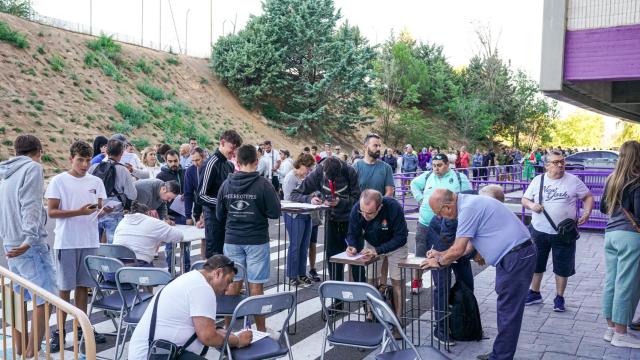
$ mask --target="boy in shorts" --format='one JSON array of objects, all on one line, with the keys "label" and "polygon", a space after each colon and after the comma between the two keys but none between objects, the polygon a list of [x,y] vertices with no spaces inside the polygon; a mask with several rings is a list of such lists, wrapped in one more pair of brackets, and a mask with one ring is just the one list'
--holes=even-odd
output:
[{"label": "boy in shorts", "polygon": [[[47,233],[45,227],[47,217],[42,201],[44,182],[44,172],[41,164],[42,148],[40,140],[32,135],[19,135],[14,142],[16,157],[0,163],[0,225],[0,238],[2,242],[10,271],[19,276],[52,293],[57,292],[54,278],[55,274],[50,249],[47,243]],[[36,296],[36,307],[32,315],[30,335],[25,334],[28,344],[22,344],[22,337],[20,331],[13,327],[13,338],[16,342],[16,352],[20,357],[24,346],[26,359],[34,357],[34,344],[39,344],[44,336],[45,326],[49,319],[45,318],[44,299]],[[25,305],[32,301],[33,295],[30,291],[25,289],[24,294]],[[14,285],[15,293],[20,294],[20,285]]]},{"label": "boy in shorts", "polygon": [[[57,283],[60,297],[70,303],[70,292],[74,289],[75,306],[86,312],[87,306],[88,288],[92,287],[92,280],[84,266],[84,258],[89,255],[96,255],[99,247],[98,226],[98,217],[95,213],[102,208],[102,203],[106,196],[105,188],[101,179],[88,173],[92,156],[92,148],[87,142],[77,141],[71,145],[70,152],[71,167],[69,171],[59,174],[52,178],[45,194],[48,204],[48,213],[49,217],[56,220],[54,248],[57,271]],[[64,346],[64,329],[58,329],[52,337],[52,351],[57,350]],[[95,334],[96,343],[104,343],[106,340],[102,334]],[[107,213],[111,209],[103,208],[100,213]],[[63,315],[63,324],[67,315]]]},{"label": "boy in shorts", "polygon": [[[270,248],[269,244],[268,219],[278,219],[281,213],[279,197],[271,183],[257,172],[258,161],[256,148],[252,145],[243,145],[237,151],[237,160],[240,171],[230,175],[220,188],[217,198],[216,217],[222,223],[226,223],[226,232],[223,253],[236,263],[240,264],[246,269],[251,295],[263,295],[263,286],[270,278]],[[238,295],[242,286],[241,276],[237,276],[227,292],[230,295]],[[265,317],[256,317],[256,326],[259,331],[266,331]]]}]

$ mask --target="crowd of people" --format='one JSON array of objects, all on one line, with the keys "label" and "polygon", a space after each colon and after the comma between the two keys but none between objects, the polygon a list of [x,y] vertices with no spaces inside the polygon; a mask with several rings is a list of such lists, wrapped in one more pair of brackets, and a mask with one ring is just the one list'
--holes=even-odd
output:
[{"label": "crowd of people", "polygon": [[[593,195],[579,178],[565,171],[565,153],[560,149],[522,153],[514,148],[467,153],[465,146],[458,151],[424,148],[417,154],[409,144],[402,153],[388,149],[382,152],[382,138],[370,132],[350,157],[328,143],[320,153],[316,146],[306,147],[299,155],[282,148],[276,152],[270,141],[246,145],[238,132],[229,129],[221,134],[217,147],[210,153],[193,139],[175,149],[165,143],[143,149],[140,157],[125,135],[98,136],[92,145],[80,140],[70,145],[67,170],[51,178],[45,191],[41,141],[33,135],[19,135],[14,142],[16,157],[0,164],[0,196],[5,200],[0,207],[1,235],[10,270],[68,301],[73,290],[75,306],[86,312],[92,278],[84,268],[84,258],[96,254],[101,243],[125,245],[136,254],[136,266],[152,266],[159,246],[164,242],[167,265],[171,269],[172,244],[184,240],[174,224],[193,225],[206,230],[201,252],[207,261],[203,270],[186,273],[165,288],[156,321],[164,339],[181,345],[190,340],[187,350],[198,354],[207,346],[221,346],[223,334],[215,329],[215,296],[241,294],[243,282],[235,263],[246,269],[250,295],[262,295],[271,273],[268,220],[281,217],[281,200],[330,206],[329,214],[323,219],[317,214],[284,214],[285,227],[290,239],[285,273],[291,286],[306,286],[320,281],[316,267],[318,226],[325,224],[327,258],[345,251],[348,255],[380,256],[380,271],[366,279],[363,267],[351,266],[351,279],[385,287],[390,277],[398,317],[401,310],[400,262],[411,252],[424,259],[421,268],[432,270],[435,309],[445,311],[446,277],[454,276],[473,290],[471,260],[496,267],[497,317],[498,331],[492,353],[480,355],[480,359],[508,359],[514,357],[525,306],[543,302],[540,285],[550,253],[557,282],[553,311],[565,311],[564,293],[569,277],[575,274],[577,227],[588,220],[594,204]],[[616,346],[640,348],[640,339],[626,331],[640,297],[635,281],[640,270],[640,249],[636,219],[640,216],[639,190],[640,144],[630,141],[621,147],[620,159],[607,184],[601,210],[611,216],[605,235],[607,270],[603,309],[609,326],[604,339]],[[545,168],[545,172],[534,177],[523,195],[522,205],[533,212],[529,229],[504,204],[504,194],[500,185],[482,187],[479,196],[472,188],[470,179],[489,175],[473,168],[525,162]],[[395,199],[394,173],[414,174],[408,186],[420,206],[414,248],[408,249],[408,225],[402,205]],[[148,335],[152,319],[150,305],[130,340],[129,359],[144,359],[149,348]],[[42,340],[47,320],[40,299],[34,313],[39,327],[31,331],[25,357],[33,356],[33,343]],[[444,343],[455,344],[442,320],[436,320],[435,338]],[[54,253],[51,257],[45,225],[48,218],[55,219]],[[242,332],[228,340],[232,346],[248,346],[252,333]],[[65,328],[53,332],[51,347],[54,352],[64,346]],[[344,268],[339,264],[329,267],[330,279],[344,281]],[[413,274],[412,290],[417,293],[422,288],[420,272]],[[255,318],[258,331],[267,331],[264,318]],[[581,217],[576,219],[578,199],[583,205]],[[103,334],[95,333],[96,343],[105,342]],[[184,210],[173,204],[182,201]],[[48,206],[43,206],[42,193]]]}]

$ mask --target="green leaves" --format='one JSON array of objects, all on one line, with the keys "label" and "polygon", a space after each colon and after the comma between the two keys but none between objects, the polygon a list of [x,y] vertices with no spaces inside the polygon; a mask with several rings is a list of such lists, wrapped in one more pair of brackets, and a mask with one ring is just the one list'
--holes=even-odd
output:
[{"label": "green leaves", "polygon": [[238,95],[244,105],[250,108],[259,107],[272,122],[292,136],[301,131],[316,129],[323,131],[334,129],[347,130],[368,119],[365,109],[373,105],[373,89],[370,82],[374,75],[372,61],[375,57],[375,53],[358,29],[346,23],[337,28],[340,12],[335,10],[333,0],[266,0],[263,5],[264,15],[250,19],[245,29],[234,35],[228,35],[220,39],[215,45],[212,52],[212,68],[229,88]]}]

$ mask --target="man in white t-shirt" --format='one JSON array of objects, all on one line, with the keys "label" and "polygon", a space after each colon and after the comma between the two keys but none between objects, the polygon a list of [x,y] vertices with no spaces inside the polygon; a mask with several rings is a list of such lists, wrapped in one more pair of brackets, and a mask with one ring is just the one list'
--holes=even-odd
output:
[{"label": "man in white t-shirt", "polygon": [[[129,346],[128,360],[146,360],[148,355],[150,326],[154,303],[158,301],[154,339],[163,339],[182,347],[195,333],[197,337],[185,350],[197,354],[201,354],[205,346],[212,347],[222,347],[226,331],[216,329],[216,295],[223,295],[233,280],[234,276],[237,272],[233,261],[222,255],[214,255],[208,259],[201,270],[195,270],[180,276],[165,287],[152,300],[134,331]],[[238,336],[231,334],[228,341],[231,347],[244,347],[250,344],[252,339],[252,331],[243,331]]]},{"label": "man in white t-shirt", "polygon": [[[548,160],[545,165],[546,173],[535,177],[525,192],[521,201],[523,206],[532,211],[532,219],[530,227],[531,234],[538,250],[538,256],[535,271],[527,298],[526,306],[543,302],[540,292],[541,280],[545,271],[549,253],[552,253],[553,270],[555,274],[556,284],[556,294],[553,311],[565,312],[564,292],[566,288],[568,277],[575,275],[575,262],[576,240],[568,242],[561,239],[543,211],[547,213],[556,227],[561,222],[567,219],[576,219],[577,211],[576,200],[581,199],[583,204],[583,214],[577,221],[577,225],[582,225],[588,220],[594,204],[594,200],[590,191],[582,181],[574,175],[565,172],[565,159],[560,151],[552,151],[548,156]],[[541,180],[544,175],[542,199],[540,199]]]},{"label": "man in white t-shirt", "polygon": [[[48,201],[48,213],[49,217],[56,220],[54,250],[57,269],[57,283],[60,297],[70,303],[70,292],[75,289],[74,298],[75,306],[86,312],[87,308],[87,291],[93,284],[90,276],[84,268],[84,258],[89,255],[96,255],[99,246],[98,229],[98,216],[111,211],[107,208],[101,209],[103,200],[106,199],[106,193],[102,180],[88,173],[93,151],[91,145],[82,141],[76,141],[71,145],[70,152],[71,169],[53,177],[46,190],[45,197]],[[51,350],[57,352],[64,343],[64,329],[59,329],[52,335]],[[106,341],[103,335],[96,333],[96,343],[102,343]],[[62,324],[67,316],[63,312]]]}]

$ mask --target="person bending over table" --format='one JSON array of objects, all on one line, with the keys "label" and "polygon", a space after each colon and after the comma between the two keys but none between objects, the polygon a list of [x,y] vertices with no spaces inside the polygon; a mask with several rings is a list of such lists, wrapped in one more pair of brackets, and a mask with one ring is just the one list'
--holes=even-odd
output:
[{"label": "person bending over table", "polygon": [[136,254],[137,266],[153,266],[153,259],[160,244],[165,243],[169,244],[183,241],[183,234],[174,227],[161,220],[148,215],[150,209],[142,203],[134,202],[131,207],[130,213],[125,215],[123,219],[118,225],[115,231],[113,244],[125,246],[130,249]]},{"label": "person bending over table", "polygon": [[[214,255],[205,262],[202,270],[192,271],[180,276],[163,288],[151,301],[134,331],[129,344],[128,360],[146,360],[149,352],[150,342],[149,336],[154,304],[158,301],[154,339],[162,339],[173,343],[179,346],[183,346],[190,341],[181,358],[198,359],[204,359],[202,355],[205,347],[214,347],[219,348],[224,344],[225,330],[216,328],[216,297],[224,294],[232,282],[237,270],[233,261],[222,255]],[[231,334],[229,338],[230,347],[247,347],[252,341],[252,331],[245,330],[237,335]]]},{"label": "person bending over table", "polygon": [[449,219],[457,219],[458,223],[455,242],[447,251],[442,252],[431,250],[427,253],[427,258],[421,265],[423,269],[436,269],[450,264],[475,248],[488,263],[496,267],[497,319],[498,333],[494,341],[492,353],[479,355],[477,359],[513,359],[516,349],[521,327],[528,287],[533,276],[537,254],[528,230],[511,210],[497,200],[489,197],[454,193],[444,189],[436,189],[429,200],[429,205],[436,215]]},{"label": "person bending over table", "polygon": [[[388,259],[388,268],[392,283],[396,316],[401,319],[402,302],[401,297],[401,280],[399,262],[407,258],[407,244],[408,230],[402,207],[396,199],[389,197],[383,197],[379,190],[367,189],[362,192],[358,203],[354,205],[350,213],[348,233],[346,239],[348,246],[346,250],[347,254],[352,256],[357,254],[359,241],[364,235],[365,247],[361,252],[362,255],[373,257],[377,255]],[[376,277],[380,277],[379,273],[374,275],[374,282]]]}]

